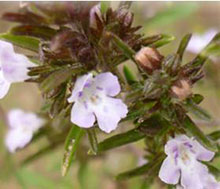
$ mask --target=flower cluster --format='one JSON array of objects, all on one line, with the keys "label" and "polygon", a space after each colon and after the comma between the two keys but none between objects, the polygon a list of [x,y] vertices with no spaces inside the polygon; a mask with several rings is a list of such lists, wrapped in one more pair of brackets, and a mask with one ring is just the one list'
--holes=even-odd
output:
[{"label": "flower cluster", "polygon": [[[218,150],[216,134],[207,136],[196,125],[190,117],[190,113],[194,113],[201,118],[209,118],[208,114],[198,105],[204,99],[200,94],[193,94],[192,86],[204,76],[202,68],[206,60],[208,52],[219,44],[220,34],[217,34],[195,59],[187,63],[182,63],[184,51],[195,49],[194,45],[205,46],[206,39],[202,41],[195,37],[198,42],[190,44],[191,34],[186,35],[181,41],[178,50],[171,55],[163,56],[157,48],[173,40],[172,36],[161,34],[153,36],[145,36],[136,32],[141,28],[132,26],[133,14],[129,11],[130,3],[126,2],[121,3],[115,11],[110,7],[105,10],[101,4],[81,4],[66,2],[54,4],[26,3],[19,13],[7,13],[3,15],[4,19],[21,23],[10,30],[10,38],[5,34],[0,37],[8,42],[0,41],[0,99],[6,96],[11,83],[27,81],[37,83],[45,103],[40,112],[42,116],[16,109],[9,112],[7,123],[9,127],[5,142],[8,149],[12,153],[24,147],[34,138],[37,131],[48,138],[52,149],[65,141],[65,151],[63,161],[62,175],[65,175],[71,163],[77,149],[81,147],[80,141],[86,132],[90,146],[89,152],[93,151],[97,155],[101,152],[145,138],[146,152],[145,164],[133,170],[121,174],[118,178],[125,178],[135,175],[145,174],[156,175],[165,183],[186,189],[219,189],[220,185],[208,169],[208,165],[202,161],[211,161]],[[124,133],[117,134],[100,142],[96,139],[98,132],[103,131],[109,133],[115,130],[123,121],[129,121],[128,127],[133,127]],[[134,76],[133,72],[125,65],[122,73],[118,65],[130,59],[138,69],[138,77]],[[14,52],[13,45],[9,41],[26,49],[33,51],[31,58]],[[48,132],[40,132],[46,128]],[[194,136],[190,139],[187,135]]]}]

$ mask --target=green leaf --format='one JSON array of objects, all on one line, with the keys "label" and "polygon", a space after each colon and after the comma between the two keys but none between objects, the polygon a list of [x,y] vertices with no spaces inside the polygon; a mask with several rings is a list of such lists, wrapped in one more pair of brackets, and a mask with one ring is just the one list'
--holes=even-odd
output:
[{"label": "green leaf", "polygon": [[213,56],[220,56],[220,33],[216,34],[215,36],[207,46],[203,49],[201,53],[199,53],[195,59],[191,62],[185,65],[193,68],[199,67],[198,66],[202,67],[206,60],[207,60],[208,56],[212,55]]},{"label": "green leaf", "polygon": [[215,36],[207,46],[202,50],[201,55],[202,56],[220,56],[220,33],[217,33]]},{"label": "green leaf", "polygon": [[186,101],[186,105],[185,106],[188,111],[192,113],[197,117],[203,120],[209,121],[211,120],[211,116],[202,108],[198,106],[199,105],[193,103],[193,101],[191,101],[190,99]]},{"label": "green leaf", "polygon": [[139,125],[138,129],[142,132],[146,134],[148,136],[159,136],[160,139],[164,134],[166,134],[169,129],[172,128],[169,122],[163,118],[159,114],[155,114],[151,116],[151,117],[147,119]]},{"label": "green leaf", "polygon": [[87,132],[91,148],[90,149],[88,153],[89,154],[96,155],[98,150],[98,142],[95,130],[94,128],[90,128],[92,129],[88,129]]},{"label": "green leaf", "polygon": [[110,6],[110,2],[106,1],[101,1],[100,4],[101,13],[104,15],[107,11]]},{"label": "green leaf", "polygon": [[151,101],[153,102],[150,102],[143,104],[144,105],[136,110],[133,110],[129,112],[127,116],[124,120],[124,121],[127,120],[132,120],[141,115],[144,114],[153,107],[156,103],[156,101]]},{"label": "green leaf", "polygon": [[133,56],[137,53],[127,44],[123,41],[117,36],[114,34],[110,32],[107,32],[107,35],[110,35],[113,39],[115,43],[119,48],[120,49],[121,49],[127,58],[134,60]]},{"label": "green leaf", "polygon": [[32,37],[26,36],[20,36],[14,35],[7,33],[3,34],[0,34],[0,39],[3,40],[4,40],[13,44],[17,46],[21,47],[25,49],[31,50],[37,52],[38,52],[39,48],[40,41],[37,39]]},{"label": "green leaf", "polygon": [[219,169],[216,167],[207,162],[203,162],[208,168],[210,172],[218,178],[220,177],[220,169]]},{"label": "green leaf", "polygon": [[199,104],[203,101],[204,97],[202,95],[198,94],[194,94],[191,99],[192,99],[192,100],[195,104]]},{"label": "green leaf", "polygon": [[146,164],[142,166],[131,170],[120,174],[115,178],[118,180],[120,180],[129,179],[129,178],[141,175],[145,174],[143,175],[151,176],[153,174],[157,174],[157,170],[160,165],[164,159],[165,157],[165,155],[164,154],[160,154],[156,156],[153,160]]},{"label": "green leaf", "polygon": [[216,141],[220,139],[220,129],[219,131],[215,131],[211,133],[208,135],[212,140]]},{"label": "green leaf", "polygon": [[132,72],[129,68],[129,67],[125,65],[123,68],[124,75],[126,80],[129,85],[131,85],[136,82],[137,82],[137,80],[133,73]]},{"label": "green leaf", "polygon": [[48,92],[53,89],[57,87],[61,84],[68,80],[71,76],[73,74],[74,74],[73,70],[69,68],[63,68],[65,69],[57,70],[55,71],[48,76],[40,85],[41,90],[44,92]]},{"label": "green leaf", "polygon": [[182,60],[183,55],[186,48],[192,36],[192,34],[188,34],[184,36],[180,43],[179,47],[177,51],[177,53],[179,56],[180,60]]},{"label": "green leaf", "polygon": [[22,35],[35,37],[45,39],[50,39],[56,34],[56,30],[53,29],[45,26],[41,26],[27,25],[23,25],[21,26],[17,26],[11,29],[10,32],[11,34],[16,35]]},{"label": "green leaf", "polygon": [[207,148],[213,151],[217,151],[217,148],[215,144],[212,143],[214,142],[210,140],[210,138],[205,135],[195,124],[187,115],[186,118],[183,120],[182,125],[184,130],[190,135],[194,137],[202,144]]},{"label": "green leaf", "polygon": [[171,6],[158,13],[153,17],[146,22],[146,28],[158,27],[163,26],[167,26],[168,24],[172,24],[177,21],[187,17],[189,16],[197,10],[198,6],[196,3],[195,3],[189,2],[191,3],[178,3],[174,4]]},{"label": "green leaf", "polygon": [[112,136],[112,137],[106,139],[100,143],[98,145],[98,153],[105,151],[122,146],[123,145],[138,141],[139,140],[143,139],[145,136],[144,134],[140,132],[136,129],[134,129],[127,131],[127,132]]},{"label": "green leaf", "polygon": [[65,176],[67,173],[72,162],[73,158],[75,154],[80,141],[85,132],[84,130],[74,125],[70,130],[65,142],[65,150],[63,158],[62,169],[62,176]]},{"label": "green leaf", "polygon": [[175,38],[174,36],[166,34],[161,34],[161,38],[162,39],[158,40],[149,46],[155,47],[153,48],[158,48],[163,46],[173,41]]}]

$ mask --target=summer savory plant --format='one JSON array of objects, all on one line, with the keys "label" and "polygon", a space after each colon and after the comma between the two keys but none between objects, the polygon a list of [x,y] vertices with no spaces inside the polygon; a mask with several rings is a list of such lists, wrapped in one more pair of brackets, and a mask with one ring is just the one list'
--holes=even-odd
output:
[{"label": "summer savory plant", "polygon": [[[8,122],[9,129],[5,139],[6,146],[10,152],[15,152],[25,146],[32,141],[44,136],[48,138],[49,144],[36,153],[24,160],[23,164],[29,163],[63,143],[65,149],[62,166],[62,176],[66,175],[72,162],[77,161],[76,151],[80,151],[84,141],[89,141],[88,153],[84,155],[88,160],[90,156],[98,156],[104,153],[112,153],[109,150],[141,140],[145,139],[145,164],[116,176],[118,180],[144,175],[147,182],[150,186],[157,177],[170,188],[199,189],[220,189],[220,184],[218,180],[219,170],[209,163],[220,155],[218,140],[220,136],[220,130],[207,134],[203,133],[193,120],[190,114],[194,114],[201,119],[209,120],[210,116],[198,105],[204,100],[202,95],[193,93],[193,86],[204,77],[203,66],[210,56],[215,57],[220,56],[220,33],[215,32],[209,41],[200,40],[198,35],[196,38],[197,42],[191,43],[189,50],[197,43],[201,42],[204,47],[195,58],[188,62],[183,62],[183,56],[192,35],[188,34],[181,39],[178,49],[169,55],[160,54],[159,48],[174,40],[173,36],[165,34],[159,34],[151,36],[139,33],[140,26],[133,26],[133,20],[134,14],[129,11],[131,3],[123,2],[114,10],[106,3],[55,2],[57,3],[27,3],[16,13],[3,13],[2,19],[18,23],[6,33],[0,34],[0,98],[4,97],[8,91],[11,83],[23,81],[37,83],[41,92],[44,102],[39,114],[27,112],[18,109],[9,111]],[[138,70],[138,78],[134,74],[125,63],[123,69],[119,69],[119,65],[128,60],[132,61]],[[31,52],[27,56],[15,53],[13,44]],[[121,124],[127,125],[126,132],[120,130]],[[101,140],[98,135],[104,132],[106,138]],[[116,135],[114,130],[119,130]],[[107,135],[111,132],[111,136]]]}]

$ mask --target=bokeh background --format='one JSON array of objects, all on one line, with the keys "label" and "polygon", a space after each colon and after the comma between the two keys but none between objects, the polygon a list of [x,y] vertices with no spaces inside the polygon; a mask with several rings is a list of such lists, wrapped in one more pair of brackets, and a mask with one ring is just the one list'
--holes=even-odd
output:
[{"label": "bokeh background", "polygon": [[[60,171],[62,159],[63,149],[62,145],[27,165],[21,167],[20,163],[24,158],[40,149],[43,144],[47,141],[43,138],[36,143],[33,143],[15,154],[9,155],[4,146],[4,136],[7,131],[7,127],[0,120],[0,189],[17,189],[21,188],[36,189],[95,189],[143,189],[142,184],[143,177],[121,182],[116,182],[114,178],[116,174],[133,168],[145,162],[141,157],[144,153],[143,148],[143,141],[110,151],[98,158],[94,158],[88,163],[82,164],[80,167],[78,163],[73,164],[67,176],[63,178]],[[162,33],[172,34],[176,37],[175,41],[161,48],[160,51],[166,55],[175,51],[182,37],[187,33],[202,33],[211,28],[220,31],[220,2],[134,2],[131,8],[135,16],[135,24],[143,25],[141,32],[147,35]],[[194,91],[203,94],[205,98],[201,105],[212,115],[212,122],[206,122],[194,119],[204,132],[208,133],[220,128],[220,59],[214,61],[210,61],[206,64],[205,69],[206,77],[194,87]],[[28,83],[13,84],[8,95],[4,99],[0,101],[0,105],[5,112],[13,108],[21,108],[28,111],[39,111],[42,101],[39,90],[36,85]],[[20,2],[0,2],[0,15],[7,11],[17,11],[20,5]],[[14,24],[0,20],[0,32],[6,32]],[[184,58],[184,62],[196,56],[188,51]],[[158,179],[152,188],[159,189],[163,187]],[[218,159],[212,163],[220,169],[220,160]],[[112,7],[117,6],[118,2],[111,2]]]}]

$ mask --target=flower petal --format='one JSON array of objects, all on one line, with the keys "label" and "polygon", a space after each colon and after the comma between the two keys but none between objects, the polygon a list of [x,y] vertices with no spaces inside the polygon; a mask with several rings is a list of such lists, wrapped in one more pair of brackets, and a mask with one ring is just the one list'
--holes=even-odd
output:
[{"label": "flower petal", "polygon": [[83,104],[79,102],[76,102],[73,106],[71,112],[71,119],[72,123],[73,123],[79,126],[79,127],[88,128],[93,126],[95,121],[95,117],[93,113],[90,109],[86,104]]},{"label": "flower petal", "polygon": [[196,154],[196,158],[199,160],[204,161],[209,161],[214,157],[215,153],[206,149],[206,148],[202,146],[199,142],[195,141],[194,142],[193,148]]},{"label": "flower petal", "polygon": [[83,91],[83,89],[87,81],[92,79],[92,75],[90,72],[89,74],[78,77],[74,86],[74,88],[70,97],[68,98],[68,102],[70,103],[74,102],[77,98],[79,94],[79,92]]},{"label": "flower petal", "polygon": [[18,128],[22,129],[27,130],[33,133],[39,129],[41,127],[42,127],[45,121],[37,116],[36,114],[28,112],[25,112],[19,109],[12,109],[8,114],[8,120],[10,128],[14,128],[12,129]]},{"label": "flower petal", "polygon": [[205,185],[204,180],[205,182],[205,178],[209,175],[207,167],[201,163],[196,161],[195,161],[190,163],[192,164],[188,166],[181,169],[181,184],[184,188],[189,189],[204,189]]},{"label": "flower petal", "polygon": [[159,172],[159,178],[164,182],[168,184],[177,184],[179,180],[180,176],[180,172],[178,168],[175,164],[175,163],[172,158],[167,157],[163,162]]},{"label": "flower petal", "polygon": [[10,82],[20,82],[25,80],[29,78],[28,73],[28,67],[33,67],[36,65],[31,62],[30,62],[26,56],[20,54],[12,53],[9,51],[2,51],[0,55],[0,60],[2,64],[2,69],[4,77]]},{"label": "flower petal", "polygon": [[107,73],[102,73],[96,76],[95,78],[95,82],[98,88],[99,87],[100,89],[104,89],[104,91],[105,91],[107,95],[112,96],[116,96],[121,90],[119,82],[117,77],[111,73],[109,72],[105,72]]},{"label": "flower petal", "polygon": [[210,189],[208,188],[213,189],[220,189],[220,182],[217,182],[215,178],[214,179],[214,175],[213,177],[210,173],[206,178],[205,188]]},{"label": "flower petal", "polygon": [[8,92],[10,87],[10,83],[6,80],[5,79],[3,76],[3,74],[1,70],[0,73],[0,99],[2,99]]},{"label": "flower petal", "polygon": [[0,40],[0,57],[2,53],[6,51],[10,53],[14,53],[14,49],[12,44],[8,42]]},{"label": "flower petal", "polygon": [[211,40],[215,35],[218,32],[216,31],[217,30],[211,29],[209,30],[205,33],[203,35],[199,35],[197,34],[193,35],[187,47],[187,51],[189,51],[193,53],[199,53]]},{"label": "flower petal", "polygon": [[25,131],[21,129],[11,129],[7,134],[5,140],[5,144],[8,149],[11,153],[14,153],[18,148],[22,148],[29,143],[32,138],[33,134],[31,131]]},{"label": "flower petal", "polygon": [[93,110],[94,111],[97,118],[98,124],[101,130],[105,131],[105,132],[109,133],[113,130],[115,130],[118,124],[118,123],[121,119],[122,118],[126,117],[128,110],[126,105],[119,99],[115,99],[110,97],[106,97],[104,98],[103,99],[103,103],[98,106],[95,106]]}]

